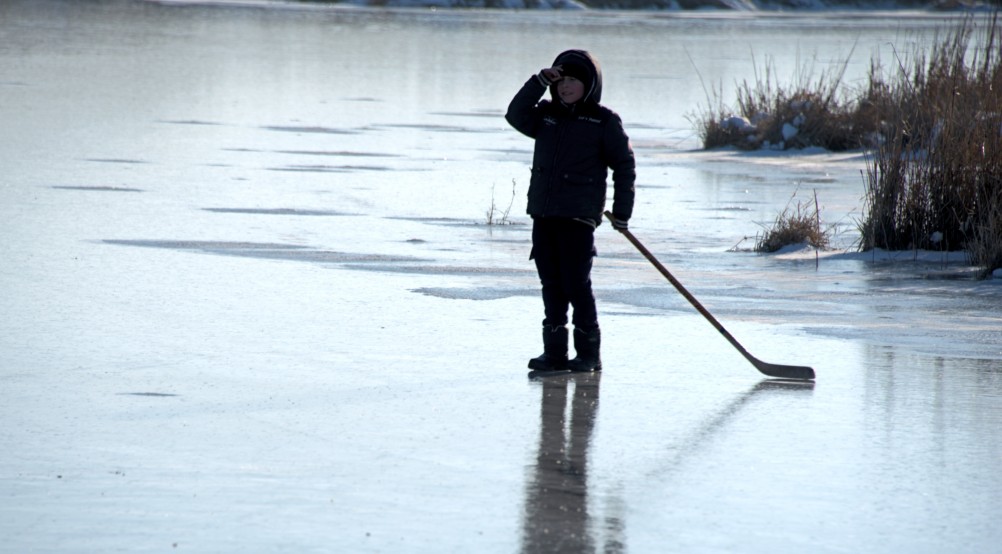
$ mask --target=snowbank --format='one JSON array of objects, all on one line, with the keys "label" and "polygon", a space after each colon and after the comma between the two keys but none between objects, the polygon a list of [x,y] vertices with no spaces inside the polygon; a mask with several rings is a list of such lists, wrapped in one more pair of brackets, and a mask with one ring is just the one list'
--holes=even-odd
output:
[{"label": "snowbank", "polygon": [[902,262],[909,261],[916,262],[939,263],[954,265],[963,265],[969,262],[967,253],[962,251],[941,252],[925,250],[891,251],[878,248],[866,251],[860,251],[845,249],[819,250],[805,243],[785,247],[773,254],[777,259],[794,260],[811,260],[815,259],[836,260],[851,260],[869,262]]}]

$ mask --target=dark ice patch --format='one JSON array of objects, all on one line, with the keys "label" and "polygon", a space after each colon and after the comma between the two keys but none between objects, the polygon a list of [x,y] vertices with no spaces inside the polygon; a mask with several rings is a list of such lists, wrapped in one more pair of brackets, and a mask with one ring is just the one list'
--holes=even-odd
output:
[{"label": "dark ice patch", "polygon": [[50,187],[54,189],[65,190],[92,191],[109,192],[143,192],[142,189],[124,187],[102,186],[67,186],[58,185]]},{"label": "dark ice patch", "polygon": [[124,392],[117,395],[130,396],[156,397],[175,397],[179,395],[171,393],[149,392]]},{"label": "dark ice patch", "polygon": [[320,263],[350,264],[387,263],[407,263],[425,261],[420,258],[372,253],[351,253],[323,250],[303,249],[305,250],[259,250],[247,251],[231,250],[215,252],[216,254],[271,259]]},{"label": "dark ice patch", "polygon": [[260,215],[304,216],[336,216],[351,215],[340,212],[325,210],[316,210],[294,209],[281,208],[269,209],[241,208],[202,208],[205,211],[216,213],[233,214]]},{"label": "dark ice patch", "polygon": [[469,220],[451,218],[429,217],[415,217],[393,216],[387,218],[393,220],[406,221],[422,223],[426,223],[445,226],[473,226],[478,224]]},{"label": "dark ice patch", "polygon": [[151,162],[144,160],[129,159],[113,158],[86,158],[85,161],[93,162],[98,163],[121,164],[147,164]]},{"label": "dark ice patch", "polygon": [[321,151],[299,150],[276,150],[274,153],[298,155],[318,156],[341,157],[400,157],[395,154],[368,152],[342,151]]},{"label": "dark ice patch", "polygon": [[491,300],[497,300],[511,297],[522,296],[535,296],[539,294],[535,291],[519,290],[507,290],[487,288],[450,288],[426,287],[424,288],[412,289],[413,292],[429,296],[448,299],[484,301]]},{"label": "dark ice patch", "polygon": [[504,128],[473,128],[462,126],[431,124],[384,124],[375,126],[379,128],[404,129],[410,129],[435,132],[462,133],[488,133],[497,132]]},{"label": "dark ice patch", "polygon": [[272,167],[266,168],[270,171],[305,172],[330,173],[339,173],[359,171],[390,171],[392,168],[381,166],[349,165],[339,165],[335,166],[323,165],[291,165],[282,167]]},{"label": "dark ice patch", "polygon": [[352,264],[383,263],[410,263],[428,261],[417,257],[377,254],[373,253],[351,253],[313,249],[302,246],[273,243],[210,241],[133,240],[119,240],[105,239],[102,243],[115,245],[154,248],[160,248],[228,256],[321,263]]},{"label": "dark ice patch", "polygon": [[496,118],[501,119],[505,114],[499,110],[483,110],[481,111],[459,112],[430,112],[431,115],[447,116],[452,117],[467,117],[490,118]]},{"label": "dark ice patch", "polygon": [[662,130],[660,131],[670,132],[671,128],[664,127],[659,125],[652,124],[648,122],[635,122],[624,123],[624,127],[628,129]]},{"label": "dark ice patch", "polygon": [[218,126],[224,124],[216,122],[199,120],[161,120],[158,122],[162,123],[176,125],[184,125],[207,126]]},{"label": "dark ice patch", "polygon": [[346,129],[341,129],[317,126],[276,126],[262,126],[261,128],[265,130],[280,132],[302,133],[323,134],[357,134],[357,131]]},{"label": "dark ice patch", "polygon": [[689,307],[679,295],[673,294],[671,288],[659,287],[645,287],[641,286],[627,289],[610,290],[606,289],[596,291],[596,295],[606,302],[631,306],[638,308],[653,309],[663,312],[686,311]]},{"label": "dark ice patch", "polygon": [[525,155],[532,155],[533,151],[531,149],[515,148],[482,148],[478,150],[482,152],[498,153],[502,154]]},{"label": "dark ice patch", "polygon": [[350,171],[349,169],[343,167],[333,166],[286,166],[284,167],[270,167],[265,169],[270,171],[291,172],[314,173],[346,173]]},{"label": "dark ice patch", "polygon": [[808,183],[815,183],[824,184],[835,183],[839,181],[836,178],[828,176],[820,177],[808,177],[803,179],[803,182]]},{"label": "dark ice patch", "polygon": [[124,240],[106,239],[101,242],[116,245],[183,250],[202,250],[209,251],[232,250],[268,250],[301,249],[306,247],[276,243],[261,243],[238,241],[201,241],[179,240]]},{"label": "dark ice patch", "polygon": [[443,265],[422,265],[404,264],[396,265],[369,264],[365,265],[351,265],[350,268],[355,269],[380,272],[431,275],[468,276],[495,276],[512,277],[535,274],[535,270],[491,267]]}]

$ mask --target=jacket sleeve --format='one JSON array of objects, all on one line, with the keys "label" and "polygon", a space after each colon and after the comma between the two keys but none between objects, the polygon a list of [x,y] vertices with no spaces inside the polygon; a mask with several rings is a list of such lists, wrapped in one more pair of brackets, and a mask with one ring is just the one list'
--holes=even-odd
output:
[{"label": "jacket sleeve", "polygon": [[511,126],[528,137],[535,138],[539,119],[538,114],[540,110],[538,105],[541,98],[547,89],[538,76],[534,75],[521,87],[509,104],[505,117]]},{"label": "jacket sleeve", "polygon": [[623,127],[621,118],[617,115],[607,124],[604,141],[608,165],[612,171],[612,177],[614,188],[614,198],[612,212],[617,219],[625,221],[629,220],[632,215],[634,205],[636,172],[635,157],[628,137]]}]

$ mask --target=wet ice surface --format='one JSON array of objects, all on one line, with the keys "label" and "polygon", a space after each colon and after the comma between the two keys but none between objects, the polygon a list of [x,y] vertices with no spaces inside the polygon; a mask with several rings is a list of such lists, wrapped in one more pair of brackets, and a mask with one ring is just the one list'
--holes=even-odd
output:
[{"label": "wet ice surface", "polygon": [[[10,551],[385,551],[986,552],[1000,544],[1002,394],[998,282],[975,282],[957,260],[902,253],[890,262],[855,256],[762,256],[739,250],[797,194],[817,191],[824,215],[850,244],[862,204],[861,154],[781,156],[699,153],[684,114],[705,100],[683,46],[710,82],[752,77],[748,51],[795,65],[791,42],[838,60],[860,36],[850,78],[866,70],[871,46],[932,32],[936,18],[718,18],[405,12],[317,9],[220,9],[121,3],[8,2],[0,15],[0,92],[3,96],[0,317],[0,535]],[[531,145],[500,119],[507,101],[524,79],[566,45],[593,48],[606,65],[607,101],[626,118],[641,166],[634,232],[753,354],[768,362],[811,365],[819,372],[816,385],[766,381],[619,236],[603,225],[594,277],[604,331],[604,374],[528,381],[524,362],[538,353],[540,308],[523,203]],[[509,226],[485,226],[490,203],[506,210],[515,183]],[[718,47],[722,26],[749,47],[727,52]]]}]

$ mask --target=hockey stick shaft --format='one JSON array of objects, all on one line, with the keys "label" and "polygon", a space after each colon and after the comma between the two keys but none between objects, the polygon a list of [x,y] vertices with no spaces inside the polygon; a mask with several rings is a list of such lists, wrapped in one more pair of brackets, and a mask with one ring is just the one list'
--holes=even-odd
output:
[{"label": "hockey stick shaft", "polygon": [[[815,379],[815,373],[812,368],[804,366],[792,366],[777,364],[771,364],[758,359],[748,352],[724,327],[684,286],[662,263],[627,229],[616,229],[631,242],[637,249],[689,302],[695,308],[753,365],[764,374],[774,377],[793,379]],[[610,211],[606,211],[605,216],[613,223],[614,218]]]}]

